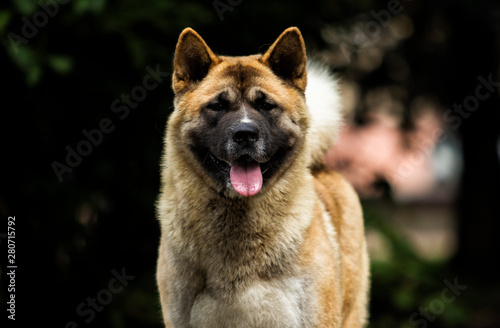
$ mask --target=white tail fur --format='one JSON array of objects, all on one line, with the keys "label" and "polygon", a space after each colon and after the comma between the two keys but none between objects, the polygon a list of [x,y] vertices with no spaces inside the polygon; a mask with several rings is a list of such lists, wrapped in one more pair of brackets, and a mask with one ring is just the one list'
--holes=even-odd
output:
[{"label": "white tail fur", "polygon": [[311,118],[309,134],[309,144],[311,155],[311,162],[310,166],[314,168],[324,164],[324,157],[326,153],[332,146],[337,139],[339,130],[342,123],[341,112],[341,102],[337,83],[332,76],[328,68],[312,61],[308,61],[307,70],[307,87],[305,93],[307,106],[308,106]]}]

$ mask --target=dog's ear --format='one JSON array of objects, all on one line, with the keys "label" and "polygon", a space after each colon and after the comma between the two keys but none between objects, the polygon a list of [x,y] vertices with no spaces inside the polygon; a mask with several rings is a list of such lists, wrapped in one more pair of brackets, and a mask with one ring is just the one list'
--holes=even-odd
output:
[{"label": "dog's ear", "polygon": [[190,28],[186,28],[182,32],[179,37],[175,52],[174,60],[173,87],[174,93],[179,93],[191,84],[201,80],[207,75],[210,68],[219,62],[218,58],[207,45],[197,32]]},{"label": "dog's ear", "polygon": [[261,62],[270,67],[275,74],[281,78],[290,82],[300,90],[305,91],[307,82],[306,65],[306,51],[304,41],[298,28],[294,27],[290,27],[284,31],[261,58]]}]

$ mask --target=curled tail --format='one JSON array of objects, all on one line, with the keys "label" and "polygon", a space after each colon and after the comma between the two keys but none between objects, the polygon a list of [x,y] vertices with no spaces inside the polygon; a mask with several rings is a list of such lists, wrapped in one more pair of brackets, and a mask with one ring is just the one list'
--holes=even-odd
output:
[{"label": "curled tail", "polygon": [[307,105],[309,109],[311,119],[309,133],[309,145],[311,156],[311,160],[310,167],[314,169],[324,165],[324,157],[327,152],[337,140],[340,127],[342,123],[341,110],[341,103],[338,85],[327,68],[317,63],[309,61],[307,67],[307,87],[305,93]]}]

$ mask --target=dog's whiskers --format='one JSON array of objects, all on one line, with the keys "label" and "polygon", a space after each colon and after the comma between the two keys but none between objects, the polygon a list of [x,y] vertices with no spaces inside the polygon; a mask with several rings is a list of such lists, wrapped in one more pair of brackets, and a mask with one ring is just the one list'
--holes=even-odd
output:
[{"label": "dog's whiskers", "polygon": [[203,163],[204,165],[210,153],[208,151],[203,161]]}]

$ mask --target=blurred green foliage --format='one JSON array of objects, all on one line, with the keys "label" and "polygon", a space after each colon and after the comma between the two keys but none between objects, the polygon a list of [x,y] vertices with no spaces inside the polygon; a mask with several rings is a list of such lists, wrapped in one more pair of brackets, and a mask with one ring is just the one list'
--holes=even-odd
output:
[{"label": "blurred green foliage", "polygon": [[[37,1],[13,1],[13,6],[0,11],[0,32],[4,34],[3,45],[12,60],[25,74],[28,86],[39,83],[43,73],[47,68],[61,74],[66,74],[71,70],[75,56],[74,50],[68,47],[74,42],[94,35],[104,38],[118,38],[127,49],[125,57],[130,56],[132,66],[136,68],[143,67],[148,62],[162,60],[171,52],[172,44],[164,41],[172,40],[181,28],[193,22],[203,25],[214,19],[209,5],[204,5],[191,1],[178,2],[170,0],[141,2],[132,0],[118,1],[96,0],[46,1],[44,6],[40,6]],[[101,51],[111,51],[103,43]],[[167,38],[162,40],[161,35]]]},{"label": "blurred green foliage", "polygon": [[[371,265],[372,282],[371,297],[371,310],[372,316],[369,327],[375,328],[396,327],[463,327],[470,327],[471,324],[468,319],[469,314],[464,297],[459,296],[452,302],[442,302],[442,290],[448,288],[444,281],[453,281],[456,276],[450,268],[448,260],[429,260],[421,258],[415,251],[404,236],[391,225],[388,217],[384,216],[379,202],[364,200],[363,205],[366,231],[376,231],[388,245],[388,257],[383,259],[373,259]],[[433,313],[434,305],[429,307],[432,301],[438,305],[444,304],[444,309]],[[420,308],[428,309],[421,315]],[[426,319],[425,313],[433,320]]]}]

